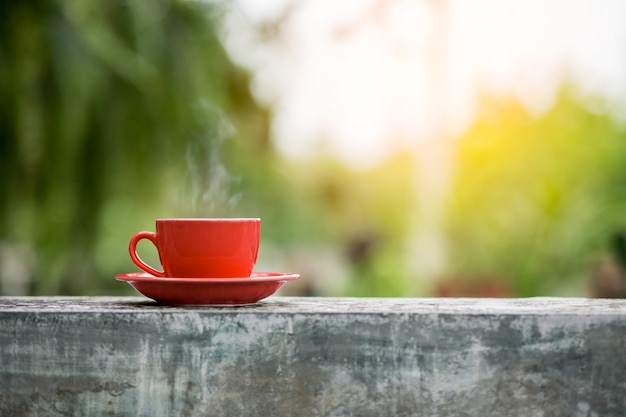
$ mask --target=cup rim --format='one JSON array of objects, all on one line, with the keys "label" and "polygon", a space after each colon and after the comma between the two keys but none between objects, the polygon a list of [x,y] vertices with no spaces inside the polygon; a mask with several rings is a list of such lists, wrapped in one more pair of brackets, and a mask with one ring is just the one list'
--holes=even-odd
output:
[{"label": "cup rim", "polygon": [[192,222],[196,221],[207,222],[258,222],[262,219],[258,218],[159,218],[155,220],[158,222]]}]

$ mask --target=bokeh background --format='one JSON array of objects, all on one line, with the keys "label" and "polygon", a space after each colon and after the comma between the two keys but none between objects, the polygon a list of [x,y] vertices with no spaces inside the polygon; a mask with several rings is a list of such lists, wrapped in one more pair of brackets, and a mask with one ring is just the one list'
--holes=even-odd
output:
[{"label": "bokeh background", "polygon": [[[622,22],[626,7],[622,1],[508,0],[321,0],[232,1],[162,0],[35,0],[0,2],[0,293],[4,295],[64,295],[133,294],[131,287],[112,278],[116,273],[136,271],[127,254],[128,238],[138,230],[152,230],[158,217],[262,217],[262,242],[256,271],[300,272],[302,279],[284,287],[283,294],[354,296],[568,296],[625,297],[626,248],[626,27]],[[146,243],[139,251],[148,262],[159,263],[156,251]]]}]

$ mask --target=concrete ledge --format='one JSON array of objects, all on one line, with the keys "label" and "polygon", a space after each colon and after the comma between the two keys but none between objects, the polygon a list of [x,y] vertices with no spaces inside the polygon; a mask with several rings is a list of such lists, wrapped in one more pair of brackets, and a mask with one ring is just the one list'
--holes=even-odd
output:
[{"label": "concrete ledge", "polygon": [[366,416],[626,416],[626,300],[601,300],[549,298],[502,300],[478,299],[386,299],[270,298],[254,306],[230,308],[180,308],[159,306],[143,298],[14,298],[0,297],[0,416]]}]

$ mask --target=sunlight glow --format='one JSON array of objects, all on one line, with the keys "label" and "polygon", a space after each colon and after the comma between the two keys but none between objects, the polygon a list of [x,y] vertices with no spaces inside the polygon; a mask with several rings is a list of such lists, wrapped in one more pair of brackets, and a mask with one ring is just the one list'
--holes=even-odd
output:
[{"label": "sunlight glow", "polygon": [[[259,100],[272,106],[274,113],[272,132],[277,147],[288,156],[304,158],[320,151],[328,151],[357,166],[374,164],[399,148],[412,147],[419,142],[461,134],[474,119],[479,94],[484,91],[517,97],[534,113],[539,114],[552,106],[556,92],[563,82],[575,81],[582,95],[597,94],[606,97],[615,109],[622,109],[626,98],[626,27],[620,20],[626,13],[626,3],[620,1],[510,0],[493,2],[489,0],[409,1],[292,1],[258,2],[242,0],[233,4],[224,25],[225,41],[234,59],[253,71],[253,91]],[[276,24],[275,36],[268,40],[259,38],[258,27]]]}]

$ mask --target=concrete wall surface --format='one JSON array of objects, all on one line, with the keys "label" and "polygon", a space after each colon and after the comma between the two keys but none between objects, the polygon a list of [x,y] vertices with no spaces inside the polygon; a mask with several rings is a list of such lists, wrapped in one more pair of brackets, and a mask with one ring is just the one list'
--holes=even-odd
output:
[{"label": "concrete wall surface", "polygon": [[248,307],[162,307],[144,298],[0,297],[0,416],[504,416],[562,416],[581,417],[626,416],[626,300],[547,298],[515,299],[382,299],[272,297]]}]

